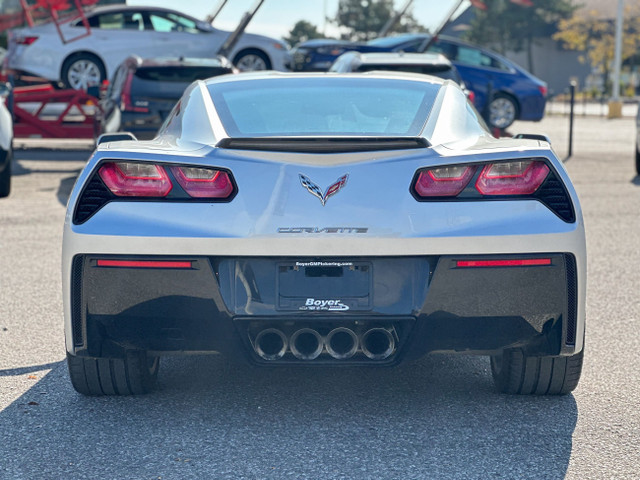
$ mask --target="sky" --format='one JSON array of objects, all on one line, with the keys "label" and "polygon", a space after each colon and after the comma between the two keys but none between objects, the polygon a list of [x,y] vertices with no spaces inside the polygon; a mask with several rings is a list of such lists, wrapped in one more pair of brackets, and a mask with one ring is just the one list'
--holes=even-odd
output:
[{"label": "sky", "polygon": [[[319,30],[330,36],[337,34],[335,27],[324,21],[325,14],[330,17],[334,17],[337,11],[338,0],[266,0],[247,28],[248,32],[279,38],[286,37],[294,24],[300,20],[306,20],[316,25]],[[127,0],[128,5],[151,5],[178,10],[200,19],[204,18],[215,10],[219,4],[220,0],[190,0],[186,1],[166,0]],[[413,0],[413,14],[420,23],[433,30],[439,24],[456,2],[456,0]],[[255,0],[228,0],[227,4],[214,22],[214,26],[221,29],[234,30],[245,12],[255,4]],[[397,11],[404,6],[407,0],[393,0]],[[469,4],[465,1],[462,6],[466,7]]]}]

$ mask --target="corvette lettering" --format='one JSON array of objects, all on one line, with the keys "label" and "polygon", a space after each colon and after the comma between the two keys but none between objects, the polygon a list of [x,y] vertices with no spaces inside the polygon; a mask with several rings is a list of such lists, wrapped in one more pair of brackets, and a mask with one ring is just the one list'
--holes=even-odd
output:
[{"label": "corvette lettering", "polygon": [[349,310],[349,306],[344,304],[341,300],[337,299],[323,299],[307,298],[304,305],[299,308],[301,310],[312,310],[335,311],[344,311]]},{"label": "corvette lettering", "polygon": [[307,191],[318,198],[321,202],[324,207],[328,198],[336,194],[344,187],[346,183],[348,178],[348,174],[346,174],[341,177],[335,182],[327,188],[323,195],[321,188],[307,177],[305,175],[299,174],[299,178],[303,187],[307,188]]},{"label": "corvette lettering", "polygon": [[368,228],[364,227],[327,227],[323,228],[313,227],[281,227],[277,229],[277,233],[310,234],[365,234],[368,232]]}]

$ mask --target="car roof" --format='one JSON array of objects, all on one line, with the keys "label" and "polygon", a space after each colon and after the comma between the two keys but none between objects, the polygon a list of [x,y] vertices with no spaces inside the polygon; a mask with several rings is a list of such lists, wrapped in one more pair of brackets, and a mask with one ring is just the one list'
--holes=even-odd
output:
[{"label": "car roof", "polygon": [[156,11],[168,13],[175,13],[185,17],[197,21],[201,21],[190,15],[184,13],[178,10],[168,8],[153,6],[135,6],[123,4],[119,4],[102,6],[91,9],[88,13],[89,16],[100,14],[115,12],[124,12],[131,11],[135,12],[140,11]]},{"label": "car roof", "polygon": [[255,72],[244,72],[239,75],[220,77],[214,77],[205,81],[205,85],[227,82],[238,82],[250,80],[296,78],[329,78],[327,77],[336,78],[340,77],[361,79],[365,76],[368,78],[407,80],[425,83],[438,84],[446,83],[446,80],[431,76],[421,74],[402,72],[380,71],[361,73],[339,73],[313,72],[290,72],[268,71],[257,71]]},{"label": "car roof", "polygon": [[364,53],[354,52],[362,64],[377,64],[400,65],[441,65],[452,66],[451,62],[441,54],[429,53],[379,52],[381,53]]},{"label": "car roof", "polygon": [[142,60],[138,67],[167,66],[167,67],[174,66],[178,67],[187,66],[223,67],[232,68],[232,64],[225,57],[208,58],[186,57],[154,57],[152,58],[146,58]]}]

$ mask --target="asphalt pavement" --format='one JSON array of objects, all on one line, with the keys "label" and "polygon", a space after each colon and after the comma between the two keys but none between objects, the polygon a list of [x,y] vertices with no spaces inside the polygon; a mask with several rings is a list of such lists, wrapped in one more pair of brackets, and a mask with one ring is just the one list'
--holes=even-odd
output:
[{"label": "asphalt pavement", "polygon": [[[581,198],[589,243],[586,354],[582,381],[574,394],[562,397],[520,397],[495,393],[486,357],[435,355],[395,368],[285,368],[261,369],[233,364],[218,356],[162,358],[158,391],[141,397],[89,398],[75,393],[68,380],[64,358],[60,268],[61,235],[66,198],[89,153],[85,150],[33,149],[16,151],[14,190],[0,205],[0,480],[37,479],[287,479],[635,479],[640,477],[640,352],[638,286],[640,282],[640,180],[633,171],[634,125],[632,118],[609,120],[582,116],[576,119],[574,155],[565,163]],[[567,156],[568,118],[551,116],[539,123],[519,123],[510,130],[514,132],[548,133],[560,157]]]}]

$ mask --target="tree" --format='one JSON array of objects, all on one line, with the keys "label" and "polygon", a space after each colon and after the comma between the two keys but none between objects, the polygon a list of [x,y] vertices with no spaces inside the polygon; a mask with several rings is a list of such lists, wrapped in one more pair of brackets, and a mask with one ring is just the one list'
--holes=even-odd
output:
[{"label": "tree", "polygon": [[[368,40],[376,37],[378,32],[380,31],[394,14],[393,4],[393,0],[339,0],[337,13],[335,19],[336,24],[346,30],[346,38],[352,40]],[[397,33],[413,31],[425,31],[425,27],[421,26],[409,11],[391,28],[390,33]]]},{"label": "tree", "polygon": [[323,34],[319,32],[316,26],[309,22],[304,20],[299,20],[290,31],[288,37],[285,37],[285,39],[292,47],[299,43],[312,39],[323,38]]},{"label": "tree", "polygon": [[[603,18],[596,10],[576,12],[571,18],[559,22],[559,31],[553,35],[554,39],[562,42],[565,48],[584,52],[578,59],[583,63],[588,61],[592,68],[603,75],[603,82],[606,92],[610,89],[609,80],[610,72],[614,58],[615,40],[615,24],[613,20]],[[623,37],[622,60],[627,60],[635,55],[640,44],[640,4],[636,1],[634,5],[629,5],[625,8],[623,26]]]},{"label": "tree", "polygon": [[520,52],[526,50],[528,60],[528,68],[532,73],[534,70],[532,48],[536,38],[547,37],[556,31],[558,22],[571,16],[576,8],[571,0],[533,0],[533,6],[527,7],[525,2],[516,3],[506,0],[483,0],[486,9],[476,11],[476,17],[471,22],[470,28],[465,37],[472,42],[492,47],[504,54],[508,51]]}]

